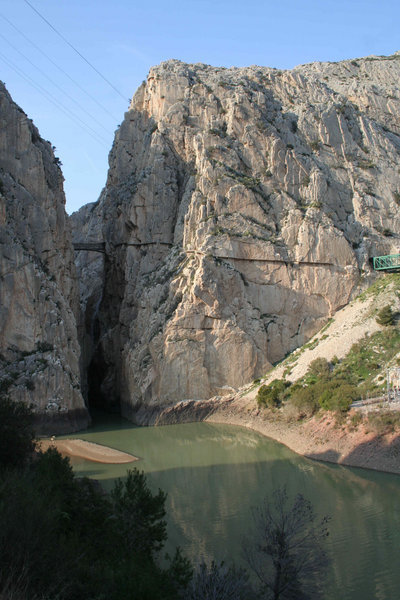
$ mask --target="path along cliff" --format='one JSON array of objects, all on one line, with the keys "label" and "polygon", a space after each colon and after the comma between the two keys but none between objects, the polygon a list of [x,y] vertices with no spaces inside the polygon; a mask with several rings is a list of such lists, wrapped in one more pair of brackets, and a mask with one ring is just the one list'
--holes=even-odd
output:
[{"label": "path along cliff", "polygon": [[[290,352],[306,343],[336,312],[347,304],[374,279],[370,257],[399,252],[400,53],[385,57],[371,57],[334,63],[316,63],[285,71],[264,67],[220,68],[171,60],[151,69],[146,81],[138,89],[115,137],[106,184],[98,202],[85,206],[69,220],[65,214],[61,169],[52,149],[2,86],[0,96],[0,268],[1,285],[0,376],[2,389],[13,398],[33,403],[39,420],[69,429],[86,426],[89,419],[87,404],[113,407],[133,419],[179,402],[201,402],[216,396],[231,398],[240,387],[263,375]],[[77,245],[76,268],[73,262],[73,242]]]},{"label": "path along cliff", "polygon": [[398,251],[400,228],[399,120],[400,106],[400,54],[387,57],[371,57],[334,63],[316,63],[285,71],[261,67],[219,69],[202,64],[191,65],[172,60],[151,69],[147,79],[137,91],[115,137],[106,184],[98,202],[85,207],[71,217],[76,241],[105,244],[105,255],[80,251],[78,261],[82,292],[81,306],[86,318],[86,360],[90,402],[121,406],[124,415],[134,419],[137,411],[148,411],[186,400],[200,401],[215,396],[231,396],[235,390],[261,375],[310,338],[333,315],[374,279],[369,258]]}]

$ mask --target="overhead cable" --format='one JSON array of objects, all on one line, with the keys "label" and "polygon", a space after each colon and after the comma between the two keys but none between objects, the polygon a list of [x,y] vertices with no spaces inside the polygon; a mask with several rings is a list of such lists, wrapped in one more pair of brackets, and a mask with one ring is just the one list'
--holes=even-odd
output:
[{"label": "overhead cable", "polygon": [[88,92],[61,67],[49,56],[36,44],[11,22],[8,18],[1,14],[0,16],[10,25],[26,40],[38,51],[52,64],[61,72],[71,81],[88,97],[100,107],[103,111],[114,119],[114,121],[118,121],[118,118],[114,115],[105,107],[93,96]]},{"label": "overhead cable", "polygon": [[100,121],[99,121],[76,100],[52,79],[41,69],[36,65],[25,55],[15,46],[2,34],[0,32],[0,37],[3,39],[17,52],[28,62],[36,69],[53,85],[61,91],[63,95],[71,100],[75,104],[100,127],[107,133],[111,134],[112,132],[108,131]]},{"label": "overhead cable", "polygon": [[79,55],[81,59],[85,61],[110,87],[122,98],[126,101],[126,97],[122,93],[87,59],[66,39],[64,35],[63,35],[42,15],[28,0],[24,0],[24,1],[56,34],[69,46]]},{"label": "overhead cable", "polygon": [[48,100],[60,110],[66,114],[69,118],[78,123],[78,125],[84,128],[88,134],[101,144],[109,142],[78,117],[75,113],[60,103],[59,100],[41,86],[35,82],[21,69],[0,53],[0,59],[4,62],[21,77],[48,99]]}]

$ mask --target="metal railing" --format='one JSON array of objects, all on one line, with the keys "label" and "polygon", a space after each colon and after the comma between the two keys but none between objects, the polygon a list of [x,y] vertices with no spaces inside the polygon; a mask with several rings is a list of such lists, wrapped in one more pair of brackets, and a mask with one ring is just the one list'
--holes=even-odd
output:
[{"label": "metal railing", "polygon": [[395,254],[393,255],[387,255],[383,256],[373,257],[373,268],[376,270],[387,270],[400,269],[400,254]]}]

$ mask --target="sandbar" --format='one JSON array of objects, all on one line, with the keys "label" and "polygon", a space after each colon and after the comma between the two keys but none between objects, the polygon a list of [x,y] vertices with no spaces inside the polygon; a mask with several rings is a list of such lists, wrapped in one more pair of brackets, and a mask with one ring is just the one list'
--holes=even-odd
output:
[{"label": "sandbar", "polygon": [[63,456],[67,456],[83,458],[94,462],[112,464],[122,464],[136,461],[138,458],[130,454],[105,446],[84,440],[80,439],[59,439],[61,440],[42,439],[40,442],[40,450],[45,451],[50,447],[55,447]]}]

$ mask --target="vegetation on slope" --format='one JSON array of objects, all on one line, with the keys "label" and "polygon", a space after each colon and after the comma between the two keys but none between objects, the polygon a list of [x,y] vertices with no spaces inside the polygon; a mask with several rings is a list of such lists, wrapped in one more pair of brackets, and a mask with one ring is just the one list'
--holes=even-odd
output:
[{"label": "vegetation on slope", "polygon": [[261,386],[258,392],[257,401],[259,406],[278,407],[287,402],[291,402],[303,415],[310,415],[321,409],[346,412],[353,401],[369,395],[377,395],[384,390],[381,372],[385,365],[393,359],[400,347],[400,333],[398,329],[393,328],[387,331],[378,332],[370,336],[366,335],[363,339],[353,345],[348,355],[342,360],[334,359],[330,362],[323,358],[319,358],[312,361],[305,376],[292,384],[284,380],[274,380],[268,385]]},{"label": "vegetation on slope", "polygon": [[[348,411],[353,401],[370,396],[379,396],[385,391],[385,368],[398,364],[397,356],[400,349],[400,330],[396,324],[397,314],[389,303],[380,308],[374,304],[371,310],[371,315],[384,329],[371,334],[367,333],[352,345],[349,352],[339,360],[335,355],[329,360],[320,356],[309,363],[307,373],[292,383],[284,378],[288,371],[283,372],[284,379],[275,379],[268,384],[260,386],[257,396],[257,402],[260,407],[277,408],[291,405],[297,412],[299,417],[310,416],[320,410],[328,410],[344,413]],[[391,274],[378,279],[378,281],[359,297],[364,300],[368,297],[379,298],[390,286],[391,292],[398,296],[400,288],[400,274]],[[328,338],[329,332],[320,337],[316,337],[294,353],[295,358],[308,349],[313,351],[321,340]],[[289,366],[293,360],[290,355],[285,362]],[[320,334],[327,330],[326,325]],[[335,344],[341,344],[338,339]]]}]

